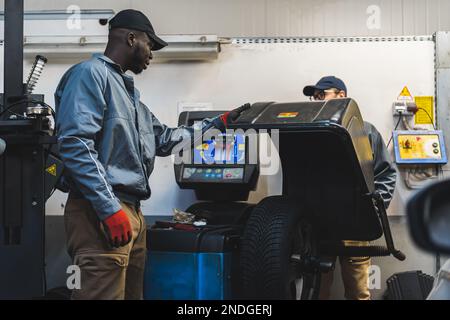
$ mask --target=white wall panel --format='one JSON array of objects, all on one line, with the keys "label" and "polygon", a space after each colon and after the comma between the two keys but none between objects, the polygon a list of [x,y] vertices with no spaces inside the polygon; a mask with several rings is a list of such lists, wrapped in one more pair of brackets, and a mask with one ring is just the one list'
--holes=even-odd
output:
[{"label": "white wall panel", "polygon": [[[76,4],[82,9],[112,9],[116,11],[130,7],[141,10],[150,16],[158,31],[165,34],[214,33],[220,36],[343,36],[409,35],[431,34],[439,30],[450,30],[450,1],[446,0],[225,0],[96,0],[25,0],[25,10],[35,10],[66,9],[69,5]],[[379,29],[368,29],[366,23],[369,16],[366,11],[371,4],[381,8],[381,24]],[[4,2],[0,1],[0,10]]]},{"label": "white wall panel", "polygon": [[[434,43],[430,41],[405,41],[399,42],[319,43],[261,44],[242,44],[224,45],[218,61],[202,62],[188,62],[154,63],[148,71],[136,77],[136,83],[142,94],[142,101],[147,104],[160,120],[170,126],[175,126],[177,122],[177,107],[180,102],[210,102],[215,109],[227,110],[247,102],[270,101],[302,101],[306,99],[301,93],[304,85],[315,83],[321,76],[334,74],[345,80],[348,86],[349,94],[359,103],[364,119],[373,123],[379,130],[387,143],[394,124],[391,114],[392,103],[397,97],[403,86],[407,85],[414,95],[434,95]],[[153,197],[144,203],[144,214],[160,215],[170,214],[174,207],[184,209],[194,201],[193,192],[179,189],[174,180],[171,158],[158,158],[150,181],[153,191]],[[53,93],[61,76],[68,67],[77,61],[56,61],[52,60],[44,71],[43,79],[34,91],[46,94],[47,103],[53,104]],[[278,194],[281,189],[280,171],[278,175],[262,178],[258,191],[252,194],[251,200],[256,201],[268,195]],[[396,195],[390,210],[390,214],[403,214],[405,202],[410,194],[399,180]],[[61,214],[65,198],[57,193],[48,203],[48,214]],[[26,74],[29,68],[28,62],[25,66]],[[330,59],[330,52],[335,56]]]}]

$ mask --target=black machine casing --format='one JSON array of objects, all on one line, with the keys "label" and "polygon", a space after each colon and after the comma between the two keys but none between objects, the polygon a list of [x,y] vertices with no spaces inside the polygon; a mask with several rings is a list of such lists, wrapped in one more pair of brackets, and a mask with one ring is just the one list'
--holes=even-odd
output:
[{"label": "black machine casing", "polygon": [[364,130],[364,124],[358,107],[354,100],[346,98],[319,102],[275,103],[271,102],[253,104],[251,109],[243,114],[231,127],[237,129],[271,129],[272,140],[277,129],[279,134],[279,153],[282,165],[283,177],[283,194],[295,199],[301,212],[312,220],[318,237],[322,240],[355,240],[368,241],[380,238],[383,233],[372,196],[374,189],[373,156],[369,139]]},{"label": "black machine casing", "polygon": [[164,228],[164,226],[160,227],[157,222],[153,227],[148,234],[147,244],[147,248],[152,251],[171,252],[204,252],[215,252],[217,253],[230,252],[237,249],[239,236],[241,232],[238,226],[219,225],[209,226],[190,231]]},{"label": "black machine casing", "polygon": [[7,148],[4,154],[0,156],[0,295],[0,299],[26,299],[34,297],[42,297],[45,293],[45,286],[44,235],[46,188],[49,183],[49,174],[44,170],[47,162],[46,146],[56,143],[56,137],[47,135],[46,130],[47,123],[42,119],[18,120],[0,121],[0,137],[6,141]]}]

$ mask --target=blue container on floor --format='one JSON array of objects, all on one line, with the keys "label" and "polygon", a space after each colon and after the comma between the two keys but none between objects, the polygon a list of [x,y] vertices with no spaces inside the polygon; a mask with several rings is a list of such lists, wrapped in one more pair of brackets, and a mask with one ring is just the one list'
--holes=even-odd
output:
[{"label": "blue container on floor", "polygon": [[233,298],[233,281],[236,277],[233,268],[236,262],[240,230],[229,226],[209,226],[190,231],[165,228],[159,228],[157,223],[153,228],[149,229],[147,235],[147,243],[148,253],[144,284],[144,299],[153,300],[223,300]]}]

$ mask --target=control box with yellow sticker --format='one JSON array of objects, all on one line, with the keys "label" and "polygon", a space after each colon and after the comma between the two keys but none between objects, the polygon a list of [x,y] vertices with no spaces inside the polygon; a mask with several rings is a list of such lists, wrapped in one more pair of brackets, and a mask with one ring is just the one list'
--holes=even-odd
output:
[{"label": "control box with yellow sticker", "polygon": [[395,155],[397,164],[407,165],[436,164],[446,164],[448,161],[444,141],[443,132],[439,130],[433,130],[429,131],[394,131],[393,135]]}]

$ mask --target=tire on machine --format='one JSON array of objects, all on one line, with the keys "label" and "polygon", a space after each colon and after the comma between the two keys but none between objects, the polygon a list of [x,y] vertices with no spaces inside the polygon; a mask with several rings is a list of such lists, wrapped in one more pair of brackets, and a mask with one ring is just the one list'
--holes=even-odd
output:
[{"label": "tire on machine", "polygon": [[291,257],[296,256],[302,259],[307,259],[315,254],[315,246],[312,240],[311,228],[302,217],[299,206],[285,196],[275,196],[263,199],[253,210],[246,224],[241,242],[240,266],[241,274],[241,294],[244,299],[311,299],[315,296],[320,278],[320,273],[307,273],[299,271],[298,264]]}]

